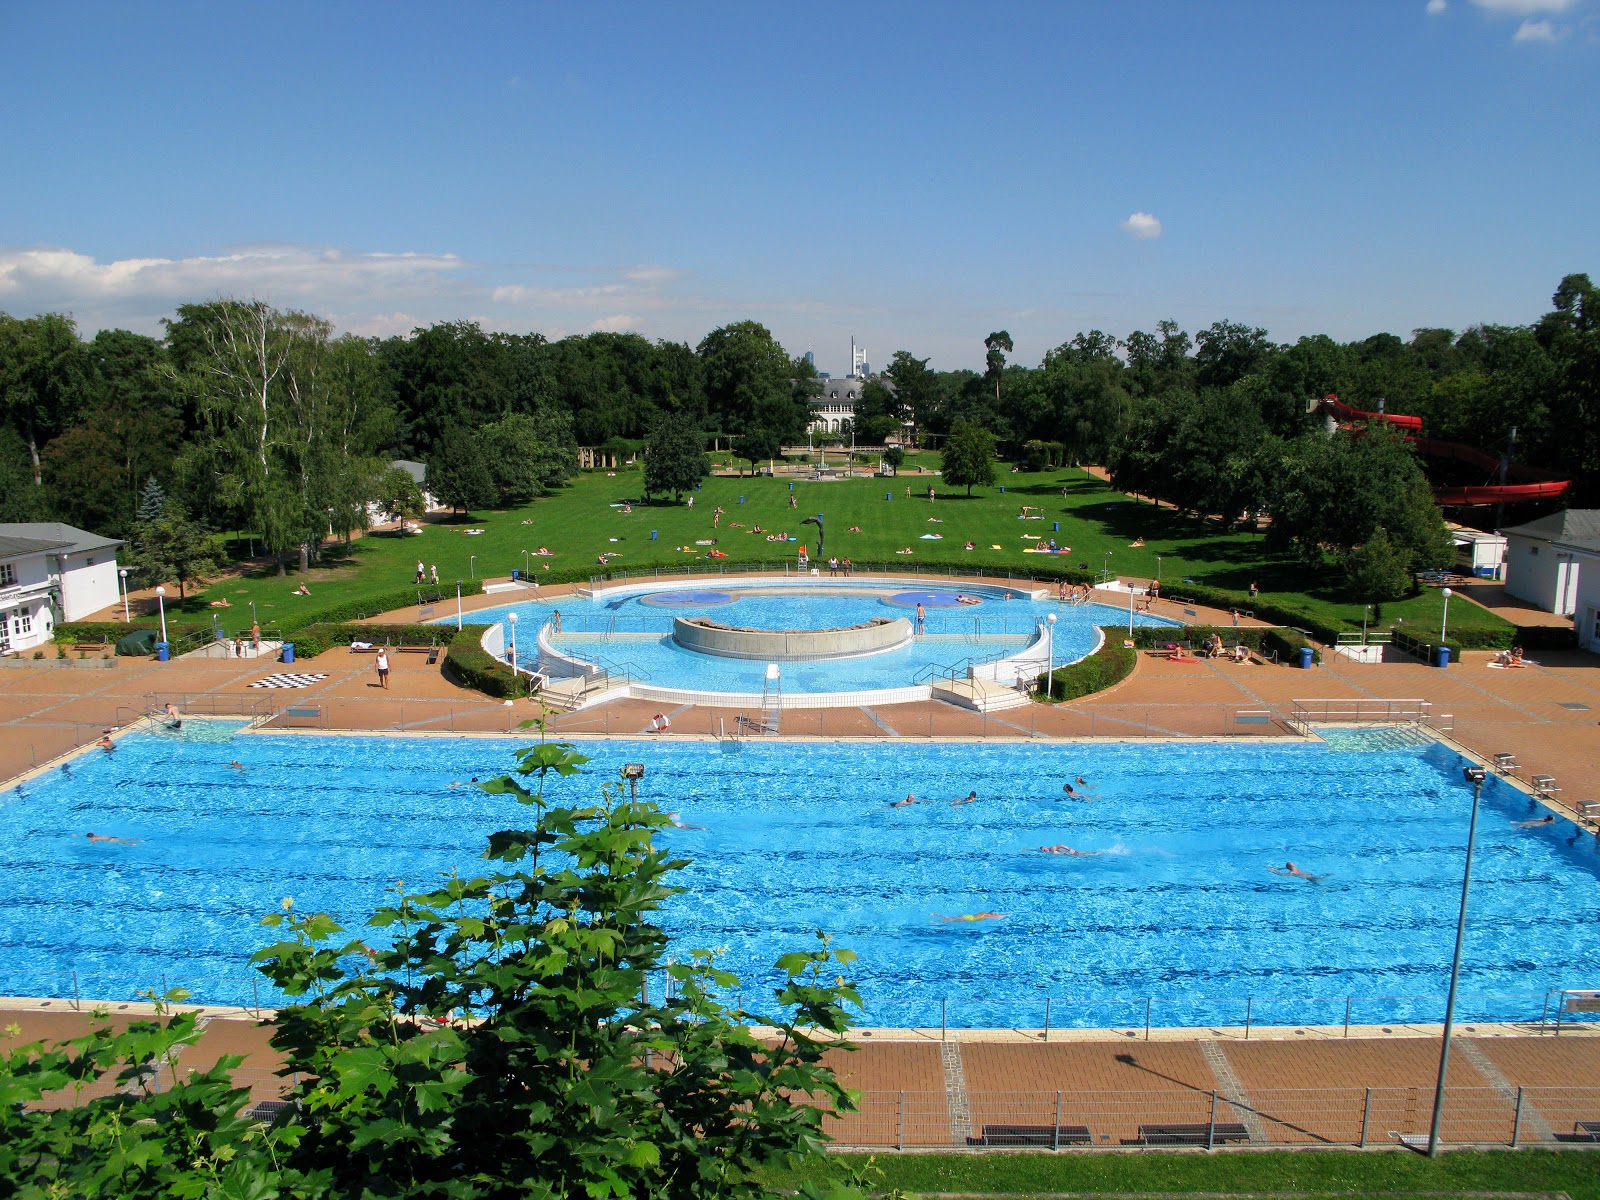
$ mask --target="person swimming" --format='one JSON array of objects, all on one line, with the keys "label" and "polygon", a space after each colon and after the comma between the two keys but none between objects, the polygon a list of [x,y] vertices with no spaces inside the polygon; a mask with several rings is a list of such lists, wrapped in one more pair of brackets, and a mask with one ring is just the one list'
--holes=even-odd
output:
[{"label": "person swimming", "polygon": [[908,806],[919,802],[913,793],[908,793],[907,797],[902,800],[891,803],[888,807],[895,808]]},{"label": "person swimming", "polygon": [[676,812],[669,812],[666,815],[670,823],[674,828],[682,830],[698,830],[703,831],[707,828],[701,825],[689,824],[682,821],[680,813]]},{"label": "person swimming", "polygon": [[977,802],[978,796],[974,789],[965,798],[952,801],[952,806],[958,806]]},{"label": "person swimming", "polygon": [[1285,877],[1293,877],[1302,878],[1312,882],[1319,882],[1324,877],[1305,872],[1298,868],[1293,861],[1288,861],[1283,868],[1275,867],[1270,867],[1269,871],[1274,874]]},{"label": "person swimming", "polygon": [[1553,814],[1548,814],[1543,817],[1513,823],[1517,828],[1532,828],[1552,824],[1556,819]]},{"label": "person swimming", "polygon": [[1075,857],[1092,857],[1099,856],[1101,852],[1085,852],[1077,850],[1064,844],[1058,844],[1051,846],[1040,846],[1037,851],[1041,853],[1063,855]]},{"label": "person swimming", "polygon": [[1009,914],[992,911],[984,911],[976,913],[968,914],[948,915],[937,913],[930,914],[932,918],[942,923],[976,922],[986,920],[994,920],[1006,918]]},{"label": "person swimming", "polygon": [[134,846],[140,845],[143,839],[130,839],[107,835],[99,835],[89,831],[85,836],[91,843],[101,843]]}]

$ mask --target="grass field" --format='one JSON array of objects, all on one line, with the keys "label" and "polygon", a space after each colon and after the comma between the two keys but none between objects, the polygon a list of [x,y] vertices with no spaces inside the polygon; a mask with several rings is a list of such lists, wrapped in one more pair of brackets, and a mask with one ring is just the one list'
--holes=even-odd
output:
[{"label": "grass field", "polygon": [[[1408,1150],[1393,1149],[1362,1152],[1261,1152],[1105,1154],[881,1155],[871,1160],[869,1187],[874,1191],[1008,1195],[1089,1194],[1168,1194],[1333,1196],[1535,1194],[1567,1194],[1575,1200],[1600,1200],[1600,1154],[1583,1151],[1452,1151],[1432,1160]],[[793,1188],[800,1179],[790,1174],[770,1180],[775,1187]],[[857,1168],[868,1165],[866,1156],[849,1155],[844,1158]]]},{"label": "grass field", "polygon": [[[1166,595],[1182,595],[1184,580],[1244,592],[1254,580],[1265,597],[1291,601],[1359,630],[1363,608],[1339,595],[1337,572],[1268,553],[1260,534],[1233,531],[1128,497],[1081,470],[1007,474],[970,497],[909,464],[897,479],[857,478],[817,482],[779,478],[719,476],[706,479],[693,504],[639,504],[641,474],[636,471],[584,473],[562,491],[510,512],[479,512],[468,520],[435,519],[417,537],[375,534],[356,540],[349,555],[304,575],[310,598],[290,594],[303,578],[295,572],[286,581],[265,570],[214,584],[183,607],[203,614],[208,601],[226,597],[236,608],[255,600],[264,624],[290,611],[316,608],[410,585],[418,559],[437,567],[446,592],[458,578],[503,577],[526,567],[539,576],[547,565],[573,579],[597,571],[600,552],[616,553],[615,568],[709,563],[697,541],[715,538],[728,563],[795,561],[798,542],[770,542],[751,527],[798,537],[816,554],[816,527],[799,523],[804,516],[824,514],[827,554],[903,565],[906,570],[949,566],[1027,574],[1069,567],[1142,580],[1160,576]],[[1431,588],[1419,596],[1385,605],[1376,629],[1403,617],[1407,628],[1438,631],[1442,598]],[[1501,626],[1501,619],[1463,599],[1451,605],[1450,629]],[[1073,547],[1066,557],[1025,553],[1038,539]],[[1019,519],[1023,505],[1038,510],[1030,521]],[[724,508],[719,528],[713,528],[714,509]],[[614,506],[632,500],[631,514]],[[554,557],[532,555],[543,545]]]}]

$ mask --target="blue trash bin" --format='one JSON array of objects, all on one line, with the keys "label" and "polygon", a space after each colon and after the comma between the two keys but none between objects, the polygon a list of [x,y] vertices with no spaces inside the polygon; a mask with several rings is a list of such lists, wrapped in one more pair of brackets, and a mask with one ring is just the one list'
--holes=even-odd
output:
[{"label": "blue trash bin", "polygon": [[654,542],[658,540],[658,529],[652,529],[650,535],[650,541]]},{"label": "blue trash bin", "polygon": [[282,650],[281,661],[285,664],[291,664],[295,662],[295,648],[294,644],[285,642],[282,646]]},{"label": "blue trash bin", "polygon": [[1001,485],[999,489],[1001,495],[1005,494],[1005,486]]},{"label": "blue trash bin", "polygon": [[520,568],[513,568],[512,577],[513,582],[520,580]]},{"label": "blue trash bin", "polygon": [[892,492],[886,492],[885,497],[886,501],[892,501]]},{"label": "blue trash bin", "polygon": [[157,661],[164,662],[170,661],[170,643],[163,641],[156,644],[156,655]]},{"label": "blue trash bin", "polygon": [[1060,531],[1060,526],[1059,521],[1053,521],[1052,524],[1052,531]]},{"label": "blue trash bin", "polygon": [[1299,656],[1299,667],[1302,669],[1308,669],[1312,667],[1314,650],[1310,647],[1301,647],[1298,652]]},{"label": "blue trash bin", "polygon": [[1435,665],[1439,668],[1446,668],[1450,664],[1451,656],[1451,648],[1447,645],[1439,645],[1436,649],[1436,654]]}]

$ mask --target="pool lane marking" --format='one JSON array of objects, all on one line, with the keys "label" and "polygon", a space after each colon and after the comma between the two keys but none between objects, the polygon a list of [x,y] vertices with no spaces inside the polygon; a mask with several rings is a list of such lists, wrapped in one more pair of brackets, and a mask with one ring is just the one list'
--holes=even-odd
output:
[{"label": "pool lane marking", "polygon": [[898,738],[902,735],[890,725],[871,708],[864,705],[859,709],[878,728],[888,737]]}]

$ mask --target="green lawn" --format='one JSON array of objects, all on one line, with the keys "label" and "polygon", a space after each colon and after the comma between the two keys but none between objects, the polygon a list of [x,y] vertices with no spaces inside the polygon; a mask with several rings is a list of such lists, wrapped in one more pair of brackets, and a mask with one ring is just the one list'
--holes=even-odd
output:
[{"label": "green lawn", "polygon": [[[1069,1193],[1112,1195],[1206,1193],[1228,1195],[1269,1193],[1320,1196],[1515,1193],[1566,1193],[1575,1200],[1600,1200],[1600,1155],[1580,1150],[1452,1151],[1432,1160],[1406,1149],[1363,1152],[1326,1151],[1109,1154],[1090,1153],[963,1155],[879,1155],[871,1161],[873,1191],[1018,1195]],[[793,1187],[799,1180],[793,1176],[773,1177],[774,1187]],[[866,1156],[850,1155],[844,1159],[858,1168],[867,1164]]]},{"label": "green lawn", "polygon": [[[1265,597],[1290,601],[1359,630],[1363,608],[1339,596],[1337,573],[1267,553],[1261,534],[1221,531],[1215,525],[1134,500],[1079,470],[1010,474],[1003,467],[996,486],[976,489],[972,498],[908,464],[897,479],[796,480],[791,494],[787,479],[717,476],[706,480],[691,509],[685,504],[638,504],[627,514],[612,504],[639,497],[641,476],[637,471],[585,473],[563,490],[516,511],[475,513],[471,521],[427,523],[421,536],[372,535],[358,540],[347,558],[305,576],[312,597],[293,596],[299,573],[282,580],[268,571],[213,585],[185,607],[202,614],[209,600],[225,597],[234,605],[232,625],[245,602],[255,600],[264,624],[288,612],[316,608],[410,585],[418,559],[437,565],[445,591],[459,578],[503,576],[526,565],[542,577],[545,565],[569,579],[589,576],[601,551],[617,552],[616,567],[707,563],[695,540],[716,538],[729,563],[794,561],[797,544],[772,542],[748,530],[753,525],[803,538],[815,555],[816,528],[798,524],[807,514],[824,514],[828,554],[896,564],[905,568],[958,566],[1026,574],[1068,567],[1144,579],[1160,575],[1165,595],[1182,595],[1184,580],[1244,592],[1254,580]],[[1379,628],[1402,616],[1407,627],[1434,634],[1441,618],[1441,597],[1429,588],[1423,595],[1384,606]],[[1450,607],[1450,629],[1502,626],[1501,618],[1460,599]],[[1023,553],[1036,539],[1053,537],[1073,551],[1061,557]],[[1041,520],[1018,520],[1022,505],[1038,508]],[[712,529],[714,508],[726,509],[719,529]],[[542,545],[555,557],[523,557]],[[931,468],[938,458],[925,453],[917,457]]]}]

